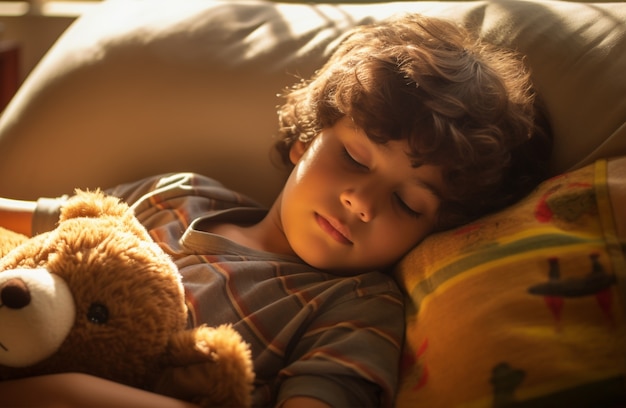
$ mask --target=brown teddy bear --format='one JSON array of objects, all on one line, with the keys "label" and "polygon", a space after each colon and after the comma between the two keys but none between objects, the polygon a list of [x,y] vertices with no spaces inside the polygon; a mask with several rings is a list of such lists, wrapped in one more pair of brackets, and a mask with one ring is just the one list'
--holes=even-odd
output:
[{"label": "brown teddy bear", "polygon": [[179,273],[172,261],[151,238],[127,205],[100,192],[78,192],[63,205],[58,225],[54,230],[29,238],[0,229],[0,380],[63,372],[82,372],[189,401],[205,406],[249,406],[253,377],[249,348],[230,326],[187,328],[187,310]]}]

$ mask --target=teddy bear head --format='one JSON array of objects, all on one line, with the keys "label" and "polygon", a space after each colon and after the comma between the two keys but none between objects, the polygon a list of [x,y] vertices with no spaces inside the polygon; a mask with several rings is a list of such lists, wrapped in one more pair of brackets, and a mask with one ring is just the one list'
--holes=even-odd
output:
[{"label": "teddy bear head", "polygon": [[185,329],[187,316],[182,286],[176,267],[170,259],[152,240],[125,205],[114,198],[95,193],[79,193],[64,205],[58,227],[51,231],[24,241],[0,259],[0,327],[0,378],[69,371],[85,372],[137,386],[143,386],[157,370],[157,365],[167,346],[171,333]]},{"label": "teddy bear head", "polygon": [[[0,233],[0,267],[0,380],[63,372],[80,372],[94,375],[137,387],[151,389],[165,377],[180,377],[173,367],[203,363],[209,364],[196,374],[194,381],[202,385],[216,369],[217,345],[213,344],[215,336],[207,337],[208,328],[187,329],[187,310],[184,299],[184,291],[177,268],[168,255],[153,241],[127,205],[100,192],[78,192],[63,205],[57,228],[29,239],[3,239]],[[220,341],[231,348],[228,355],[222,356],[222,363],[230,366],[230,386],[233,394],[247,395],[251,378],[251,370],[247,348],[232,330],[221,334]],[[177,397],[178,390],[173,389],[166,393]],[[228,381],[213,378],[214,384]]]}]

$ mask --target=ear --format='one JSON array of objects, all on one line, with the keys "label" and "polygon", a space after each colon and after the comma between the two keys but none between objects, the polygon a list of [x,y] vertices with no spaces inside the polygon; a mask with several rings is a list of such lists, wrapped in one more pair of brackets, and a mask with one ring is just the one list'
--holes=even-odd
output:
[{"label": "ear", "polygon": [[100,190],[90,191],[84,191],[77,189],[74,196],[70,197],[61,209],[60,221],[68,219],[85,217],[90,218],[96,218],[108,216],[121,217],[125,216],[129,210],[128,206],[115,197],[107,196]]},{"label": "ear", "polygon": [[85,191],[77,189],[74,196],[71,196],[62,207],[59,222],[80,218],[107,219],[113,222],[119,223],[120,227],[134,234],[141,239],[152,242],[149,234],[140,222],[135,218],[133,210],[124,202],[119,199],[119,198],[107,195],[98,189],[93,191]]},{"label": "ear", "polygon": [[2,227],[0,227],[0,258],[7,254],[9,252],[23,243],[28,240],[28,237],[26,236]]},{"label": "ear", "polygon": [[309,144],[302,141],[298,140],[291,146],[289,153],[289,156],[291,163],[295,165],[300,159],[304,153],[307,149],[308,145]]},{"label": "ear", "polygon": [[254,377],[249,347],[229,324],[214,328],[203,326],[177,333],[170,339],[165,363],[166,367],[156,385],[154,391],[161,394],[196,403],[203,407],[220,406],[247,407],[251,405],[251,394]]}]

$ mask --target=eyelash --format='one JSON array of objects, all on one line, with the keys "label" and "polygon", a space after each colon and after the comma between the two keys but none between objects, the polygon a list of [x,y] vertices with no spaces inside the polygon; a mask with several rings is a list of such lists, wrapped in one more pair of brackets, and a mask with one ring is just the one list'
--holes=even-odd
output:
[{"label": "eyelash", "polygon": [[[403,211],[410,216],[416,218],[421,216],[421,213],[414,210],[408,205],[402,199],[396,192],[394,195],[394,199],[401,209]],[[345,147],[342,150],[344,159],[352,166],[360,170],[368,170],[368,167],[364,165],[355,159]]]},{"label": "eyelash", "polygon": [[394,194],[394,198],[395,200],[403,211],[409,215],[409,216],[417,218],[421,216],[422,215],[421,213],[414,210],[406,204],[398,194]]},{"label": "eyelash", "polygon": [[354,167],[364,170],[368,170],[368,167],[364,165],[355,159],[345,147],[342,150],[344,159],[351,165]]}]

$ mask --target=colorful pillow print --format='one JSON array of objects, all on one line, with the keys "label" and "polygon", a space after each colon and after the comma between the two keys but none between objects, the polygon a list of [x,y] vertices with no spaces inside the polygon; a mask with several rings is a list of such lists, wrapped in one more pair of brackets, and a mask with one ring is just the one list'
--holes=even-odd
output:
[{"label": "colorful pillow print", "polygon": [[547,407],[614,406],[624,401],[626,378],[625,280],[626,272],[623,249],[617,239],[606,184],[606,160],[548,180],[522,201],[503,211],[483,218],[469,225],[430,237],[405,257],[396,270],[396,276],[408,295],[406,340],[397,406],[444,407],[502,407],[543,406]]}]

